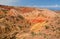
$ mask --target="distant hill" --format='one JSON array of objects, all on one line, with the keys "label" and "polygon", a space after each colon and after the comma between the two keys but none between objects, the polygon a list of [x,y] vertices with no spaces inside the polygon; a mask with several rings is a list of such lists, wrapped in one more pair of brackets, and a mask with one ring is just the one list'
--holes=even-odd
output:
[{"label": "distant hill", "polygon": [[60,11],[54,11],[47,9],[42,8],[28,7],[22,7],[10,6],[0,5],[0,39],[60,39],[60,14],[57,13],[60,13]]}]

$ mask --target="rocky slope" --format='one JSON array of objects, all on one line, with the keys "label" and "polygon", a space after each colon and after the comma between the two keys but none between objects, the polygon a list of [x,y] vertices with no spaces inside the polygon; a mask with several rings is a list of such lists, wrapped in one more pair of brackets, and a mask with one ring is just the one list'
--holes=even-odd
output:
[{"label": "rocky slope", "polygon": [[6,6],[0,5],[0,39],[60,39],[60,14],[57,13],[57,12],[47,9],[38,8],[26,7],[20,7]]}]

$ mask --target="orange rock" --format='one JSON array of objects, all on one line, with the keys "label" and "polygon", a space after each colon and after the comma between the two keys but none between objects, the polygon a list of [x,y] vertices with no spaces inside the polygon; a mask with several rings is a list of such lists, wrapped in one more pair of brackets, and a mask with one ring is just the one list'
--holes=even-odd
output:
[{"label": "orange rock", "polygon": [[12,10],[9,10],[7,15],[12,16],[17,16],[18,12],[14,9],[10,9]]}]

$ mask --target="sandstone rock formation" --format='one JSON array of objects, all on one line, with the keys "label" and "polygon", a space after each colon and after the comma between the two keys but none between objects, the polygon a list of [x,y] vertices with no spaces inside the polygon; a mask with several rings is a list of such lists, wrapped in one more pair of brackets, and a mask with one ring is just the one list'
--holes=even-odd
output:
[{"label": "sandstone rock formation", "polygon": [[0,5],[0,39],[60,39],[60,14],[57,13],[57,12],[47,9],[38,8],[26,7],[20,7],[6,6]]}]

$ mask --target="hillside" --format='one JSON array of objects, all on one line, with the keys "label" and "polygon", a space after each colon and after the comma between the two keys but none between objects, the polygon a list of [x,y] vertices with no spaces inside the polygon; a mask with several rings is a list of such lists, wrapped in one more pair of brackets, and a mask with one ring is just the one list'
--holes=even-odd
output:
[{"label": "hillside", "polygon": [[60,39],[60,14],[57,14],[59,13],[48,9],[40,8],[26,7],[20,7],[8,6],[0,5],[0,39]]}]

